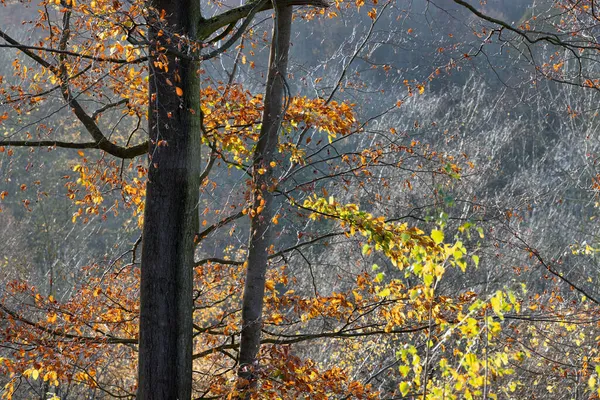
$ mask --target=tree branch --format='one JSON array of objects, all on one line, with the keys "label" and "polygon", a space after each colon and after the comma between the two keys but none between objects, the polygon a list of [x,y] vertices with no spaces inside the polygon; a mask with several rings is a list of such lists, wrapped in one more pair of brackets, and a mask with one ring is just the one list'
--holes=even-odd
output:
[{"label": "tree branch", "polygon": [[[20,140],[12,140],[10,141],[0,141],[0,146],[28,147],[56,147],[72,149],[99,149],[98,143],[94,142],[86,142],[82,143],[70,142],[47,140],[36,141]],[[144,144],[129,148],[132,150],[139,146],[143,146],[144,152],[147,150],[147,145],[145,142]],[[131,157],[125,157],[128,158],[133,158]],[[138,151],[142,149],[137,149]]]},{"label": "tree branch", "polygon": [[93,112],[91,118],[95,120],[100,114],[110,109],[111,108],[117,107],[120,105],[129,103],[129,99],[122,99],[120,101],[108,104]]},{"label": "tree branch", "polygon": [[25,46],[15,40],[4,32],[0,30],[0,37],[10,44],[12,47],[16,48],[43,67],[51,71],[60,81],[61,94],[74,113],[95,141],[92,143],[73,143],[57,141],[8,141],[0,142],[1,145],[12,146],[26,146],[33,147],[52,146],[70,148],[96,148],[104,151],[116,157],[124,159],[129,159],[147,153],[148,149],[148,144],[147,142],[131,147],[121,147],[109,141],[104,135],[92,116],[88,115],[87,113],[72,94],[69,85],[69,78],[66,71],[65,62],[65,57],[70,53],[65,50],[69,37],[70,28],[69,27],[70,12],[66,12],[63,18],[63,32],[59,44],[60,48],[57,52],[61,54],[59,66],[52,64],[33,52],[34,48],[30,46]]},{"label": "tree branch", "polygon": [[243,212],[239,212],[235,214],[225,218],[218,222],[205,229],[205,230],[197,234],[198,241],[199,240],[201,240],[205,238],[211,233],[215,230],[224,226],[235,220],[239,219],[245,215]]},{"label": "tree branch", "polygon": [[1,30],[0,31],[0,37],[11,45],[0,45],[2,47],[8,47],[17,48],[27,56],[42,66],[48,69],[54,73],[58,73],[56,66],[50,63],[31,51],[31,50],[35,50],[27,46],[21,44]]},{"label": "tree branch", "polygon": [[[575,43],[561,40],[557,34],[532,30],[524,30],[517,28],[506,22],[487,15],[479,11],[474,7],[468,3],[462,0],[452,0],[457,4],[465,8],[479,18],[500,26],[507,30],[517,34],[523,38],[528,42],[532,44],[543,41],[550,43],[550,44],[563,47],[573,51],[573,49],[585,49],[598,50],[597,45],[579,45]],[[540,35],[537,37],[532,37],[528,35]],[[576,57],[578,55],[574,53]]]},{"label": "tree branch", "polygon": [[[257,5],[257,2],[250,1],[242,6],[230,10],[211,18],[199,21],[198,40],[205,40],[211,35],[219,29],[236,22],[241,19],[250,15]],[[325,0],[280,0],[276,3],[281,7],[290,6],[311,6],[321,8],[327,8],[330,4]],[[262,1],[255,12],[265,11],[273,8],[273,1]]]},{"label": "tree branch", "polygon": [[76,335],[68,333],[61,329],[53,329],[43,326],[38,323],[29,320],[12,311],[0,303],[0,310],[8,315],[13,319],[39,330],[57,337],[61,337],[67,339],[83,341],[93,343],[125,344],[137,344],[137,339],[133,338],[120,338],[109,335],[106,335],[106,338]]},{"label": "tree branch", "polygon": [[0,36],[10,44],[0,44],[0,48],[12,48],[17,49],[26,54],[40,64],[50,69],[53,66],[48,62],[33,52],[34,51],[40,51],[62,55],[66,55],[89,60],[119,64],[138,64],[147,61],[147,57],[145,56],[130,60],[108,57],[103,57],[88,55],[77,52],[61,49],[56,49],[45,47],[24,45],[15,41],[4,32],[0,30]]}]

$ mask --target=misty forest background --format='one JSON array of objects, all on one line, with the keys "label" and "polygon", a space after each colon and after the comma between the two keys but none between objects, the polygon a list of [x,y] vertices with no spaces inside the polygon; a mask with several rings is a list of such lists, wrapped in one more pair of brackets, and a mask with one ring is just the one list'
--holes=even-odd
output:
[{"label": "misty forest background", "polygon": [[[478,257],[478,267],[449,269],[436,290],[442,296],[474,295],[485,300],[501,289],[517,294],[524,304],[519,317],[505,319],[498,347],[520,344],[527,357],[521,364],[511,357],[510,366],[517,378],[494,377],[496,398],[541,398],[572,399],[593,398],[596,392],[585,371],[593,368],[600,331],[595,321],[599,313],[585,308],[591,298],[600,297],[600,267],[598,263],[598,183],[600,147],[599,92],[546,79],[536,67],[565,51],[546,44],[527,46],[521,42],[485,43],[480,27],[490,25],[450,0],[414,1],[397,0],[372,23],[366,9],[341,8],[334,17],[303,18],[301,10],[293,23],[288,85],[291,95],[326,99],[346,68],[343,87],[335,95],[337,100],[355,104],[356,121],[366,124],[361,134],[338,137],[324,152],[317,137],[306,147],[315,151],[310,163],[284,182],[276,199],[279,219],[275,247],[279,249],[340,230],[334,221],[301,219],[285,200],[288,195],[298,199],[314,194],[358,205],[367,212],[404,222],[428,232],[441,225],[447,239],[463,232],[465,223],[473,224],[471,233],[463,239],[467,250]],[[59,303],[71,300],[84,283],[121,263],[140,236],[139,213],[114,205],[123,200],[120,190],[103,191],[103,207],[90,215],[68,195],[77,192],[78,173],[72,168],[84,159],[91,166],[104,156],[87,150],[5,148],[0,155],[0,258],[1,282],[28,281],[43,296],[53,296]],[[407,279],[381,252],[364,250],[359,236],[333,235],[281,260],[289,281],[277,283],[276,292],[329,294],[350,291],[357,273],[384,274],[386,280]],[[344,367],[354,380],[371,385],[381,398],[403,398],[398,387],[406,374],[398,368],[401,350],[409,344],[422,351],[427,336],[386,333],[356,342],[350,347],[324,339],[292,345],[291,352],[324,368]],[[236,59],[235,80],[252,93],[263,93],[272,19],[267,14],[256,17],[252,28],[255,46],[233,49],[203,64],[205,87],[228,81]],[[329,160],[337,153],[354,154],[372,145],[377,135],[393,132],[399,143],[416,149],[399,162],[372,168],[373,179],[335,174],[338,160]],[[243,201],[247,188],[245,170],[216,163],[209,184],[201,188],[200,220],[209,226],[222,218],[202,210],[227,210]],[[57,137],[69,137],[82,129],[57,97],[0,124],[0,134],[5,138],[21,137],[43,123]],[[200,243],[195,258],[243,261],[248,241],[246,219],[240,219]],[[480,8],[488,15],[515,25],[552,9],[551,1],[490,0]],[[28,41],[35,32],[21,22],[37,18],[34,4],[7,1],[0,9],[0,25],[20,41]],[[38,385],[21,385],[12,398],[24,399],[55,392],[61,398],[109,398],[109,393],[93,388],[58,391]],[[6,86],[23,78],[12,73],[17,52],[5,48],[0,54],[0,73]],[[307,332],[327,332],[338,323],[325,317],[306,326]],[[115,110],[103,123],[118,132],[121,113]],[[9,343],[0,343],[0,358],[13,351]],[[564,311],[545,309],[559,297]],[[144,156],[131,161],[132,171],[146,163]],[[0,375],[0,388],[13,378],[6,372]],[[567,61],[560,69],[579,68]],[[116,382],[107,369],[105,382]],[[434,368],[428,372],[432,379],[440,372]],[[438,153],[444,156],[440,174]],[[0,103],[0,114],[10,106]],[[425,82],[422,91],[413,82]],[[352,358],[343,356],[352,347]]]}]

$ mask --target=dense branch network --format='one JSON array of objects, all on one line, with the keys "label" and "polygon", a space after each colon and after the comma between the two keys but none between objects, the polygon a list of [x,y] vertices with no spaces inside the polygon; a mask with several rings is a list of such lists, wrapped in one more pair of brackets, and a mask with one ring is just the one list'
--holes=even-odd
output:
[{"label": "dense branch network", "polygon": [[[92,142],[79,142],[55,140],[0,140],[0,145],[20,147],[54,147],[72,149],[99,149],[120,159],[131,159],[147,153],[149,144],[147,141],[133,146],[120,146],[112,142],[102,131],[96,121],[98,115],[107,110],[122,104],[128,104],[126,99],[104,106],[90,115],[84,108],[72,92],[69,82],[76,76],[69,76],[66,69],[67,57],[72,57],[78,60],[88,60],[92,62],[121,65],[136,65],[147,61],[149,57],[143,56],[131,59],[93,55],[78,51],[72,51],[67,48],[67,44],[71,35],[69,23],[72,12],[71,6],[64,9],[62,31],[60,41],[57,48],[27,45],[19,42],[4,31],[0,30],[0,37],[7,43],[0,43],[0,48],[11,48],[17,50],[56,76],[64,100],[92,138]],[[227,27],[223,32],[211,40],[216,41],[223,39],[233,31],[237,21],[243,19],[242,23],[220,47],[203,54],[197,56],[193,54],[179,54],[184,57],[195,60],[207,60],[215,57],[226,51],[238,41],[245,32],[256,13],[273,8],[272,2],[262,0],[251,2],[210,18],[198,21],[198,37],[191,39],[201,42],[223,27]],[[317,7],[328,7],[328,3],[324,0],[290,0],[283,3],[290,6],[299,5],[309,5]],[[53,64],[42,56],[43,52],[57,55],[59,60],[58,64]],[[76,75],[82,74],[81,70]]]}]

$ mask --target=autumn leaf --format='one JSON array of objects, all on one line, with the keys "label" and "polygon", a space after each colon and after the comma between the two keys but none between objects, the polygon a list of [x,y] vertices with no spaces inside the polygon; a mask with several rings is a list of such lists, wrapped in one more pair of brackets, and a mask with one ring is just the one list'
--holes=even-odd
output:
[{"label": "autumn leaf", "polygon": [[275,282],[272,280],[267,280],[265,284],[265,288],[270,291],[273,291],[275,287]]},{"label": "autumn leaf", "polygon": [[431,238],[434,240],[435,244],[439,244],[443,242],[444,238],[444,235],[442,231],[437,230],[433,229],[431,233]]},{"label": "autumn leaf", "polygon": [[410,384],[407,382],[404,381],[399,384],[399,389],[402,395],[402,396],[406,396],[408,393],[410,389]]}]

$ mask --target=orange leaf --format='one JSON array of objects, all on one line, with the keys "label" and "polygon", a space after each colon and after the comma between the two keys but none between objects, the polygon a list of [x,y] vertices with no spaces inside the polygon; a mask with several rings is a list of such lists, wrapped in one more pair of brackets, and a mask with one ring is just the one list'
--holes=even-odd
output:
[{"label": "orange leaf", "polygon": [[183,96],[183,91],[180,87],[176,87],[176,92],[178,96]]}]

